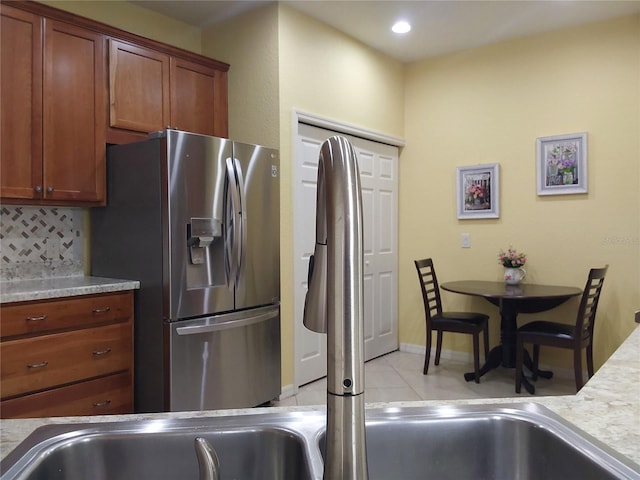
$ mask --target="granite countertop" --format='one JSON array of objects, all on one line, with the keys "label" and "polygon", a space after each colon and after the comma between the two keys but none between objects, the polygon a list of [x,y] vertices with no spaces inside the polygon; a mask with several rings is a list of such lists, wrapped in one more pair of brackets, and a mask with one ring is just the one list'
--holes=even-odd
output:
[{"label": "granite countertop", "polygon": [[[639,326],[576,395],[548,397],[539,397],[523,394],[514,398],[491,399],[421,401],[366,404],[366,408],[484,404],[533,402],[543,405],[595,438],[640,465],[640,328]],[[183,412],[105,416],[2,420],[0,442],[0,459],[4,457],[38,427],[46,424],[97,423],[131,420],[174,418],[185,418],[257,414],[269,412],[324,410],[325,405],[300,407],[280,407],[194,412]]]},{"label": "granite countertop", "polygon": [[71,276],[67,277],[55,277],[43,279],[0,282],[0,304],[16,302],[59,298],[83,295],[105,293],[135,289],[140,288],[140,283],[136,281],[87,276]]}]

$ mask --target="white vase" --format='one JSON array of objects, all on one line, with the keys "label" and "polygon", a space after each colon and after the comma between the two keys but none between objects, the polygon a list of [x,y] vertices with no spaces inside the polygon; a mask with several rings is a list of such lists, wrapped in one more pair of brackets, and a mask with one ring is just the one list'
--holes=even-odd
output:
[{"label": "white vase", "polygon": [[526,271],[523,267],[517,268],[512,268],[504,267],[504,277],[506,284],[511,285],[518,285],[526,276]]}]

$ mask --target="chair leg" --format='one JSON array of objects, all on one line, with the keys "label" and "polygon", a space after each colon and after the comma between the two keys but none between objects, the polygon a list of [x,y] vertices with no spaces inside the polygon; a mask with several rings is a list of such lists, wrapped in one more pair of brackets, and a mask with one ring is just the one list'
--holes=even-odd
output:
[{"label": "chair leg", "polygon": [[575,377],[576,391],[578,391],[582,388],[583,384],[582,363],[582,350],[579,348],[574,348],[574,373]]},{"label": "chair leg", "polygon": [[475,383],[480,383],[480,379],[479,370],[480,366],[479,361],[479,333],[473,333],[473,344],[474,366],[474,373]]},{"label": "chair leg", "polygon": [[430,360],[431,349],[432,337],[432,331],[431,329],[427,329],[426,336],[426,349],[424,365],[423,370],[423,374],[427,376]]},{"label": "chair leg", "polygon": [[594,374],[593,352],[593,344],[589,344],[586,349],[586,359],[587,363],[588,377],[591,378]]},{"label": "chair leg", "polygon": [[515,377],[515,389],[516,393],[520,393],[521,391],[523,372],[523,355],[524,348],[522,339],[519,337],[517,337],[516,344],[516,354]]},{"label": "chair leg", "polygon": [[537,380],[538,374],[539,357],[540,351],[540,345],[538,344],[534,344],[533,347],[533,357],[532,361],[533,367],[532,376],[532,380]]},{"label": "chair leg", "polygon": [[435,361],[435,365],[439,365],[440,361],[441,352],[442,346],[443,333],[440,329],[437,332],[437,341],[436,350]]},{"label": "chair leg", "polygon": [[484,361],[487,362],[489,355],[489,339],[488,324],[485,326],[483,330],[484,342]]}]

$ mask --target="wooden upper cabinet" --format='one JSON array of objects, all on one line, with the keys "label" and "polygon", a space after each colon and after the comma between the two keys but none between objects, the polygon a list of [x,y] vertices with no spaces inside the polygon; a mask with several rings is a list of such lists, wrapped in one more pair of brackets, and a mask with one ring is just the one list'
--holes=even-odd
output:
[{"label": "wooden upper cabinet", "polygon": [[54,200],[101,202],[105,197],[105,105],[104,36],[69,24],[45,19],[43,128],[44,136],[43,158],[44,198]]},{"label": "wooden upper cabinet", "polygon": [[[146,133],[157,131],[168,127],[197,133],[224,137],[228,136],[227,89],[227,72],[209,65],[109,38],[109,86],[110,104],[109,115],[110,137],[116,144],[122,138],[128,141],[121,132],[117,137],[118,130]],[[130,137],[133,141],[139,137]]]},{"label": "wooden upper cabinet", "polygon": [[126,129],[146,133],[162,129],[169,125],[170,119],[169,84],[169,56],[153,50],[136,46],[109,38],[109,85],[110,105],[109,118],[111,127]]},{"label": "wooden upper cabinet", "polygon": [[227,88],[227,77],[226,72],[197,63],[177,58],[171,58],[171,126],[176,129],[221,137],[228,137]]},{"label": "wooden upper cabinet", "polygon": [[83,203],[100,204],[105,200],[105,121],[104,40],[102,35],[62,22],[56,22],[33,13],[1,4],[1,83],[0,87],[1,147],[0,167],[2,171],[0,195],[5,202],[67,204]]},{"label": "wooden upper cabinet", "polygon": [[[1,125],[0,136],[0,196],[13,198],[28,199],[40,198],[42,187],[42,20],[40,16],[4,5],[0,5],[0,121]],[[40,193],[36,190],[40,186]]]},{"label": "wooden upper cabinet", "polygon": [[227,89],[228,64],[146,38],[36,2],[3,0],[0,6],[0,196],[3,203],[59,205],[103,205],[106,200],[106,143],[129,143],[146,137],[148,133],[168,127],[223,137],[228,136]]}]

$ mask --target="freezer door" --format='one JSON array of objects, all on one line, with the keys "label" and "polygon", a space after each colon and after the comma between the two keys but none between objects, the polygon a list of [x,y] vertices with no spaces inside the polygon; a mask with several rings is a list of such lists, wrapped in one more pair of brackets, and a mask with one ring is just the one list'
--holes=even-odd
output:
[{"label": "freezer door", "polygon": [[232,142],[224,139],[172,130],[166,130],[166,173],[168,189],[168,206],[167,210],[169,265],[168,280],[170,321],[212,313],[234,310],[234,285],[230,281],[225,264],[226,247],[225,242],[225,201],[228,182],[226,160],[232,156]]},{"label": "freezer door", "polygon": [[172,323],[170,337],[170,411],[200,410],[253,407],[269,401],[279,396],[281,390],[280,363],[280,310],[278,305],[228,314]]},{"label": "freezer door", "polygon": [[278,151],[264,147],[234,142],[233,163],[237,170],[237,183],[240,191],[241,219],[241,231],[238,235],[241,245],[241,253],[236,281],[236,309],[272,304],[278,302],[280,297],[280,260],[279,247],[280,243],[279,220],[280,205],[279,198],[279,174],[280,164]]}]

